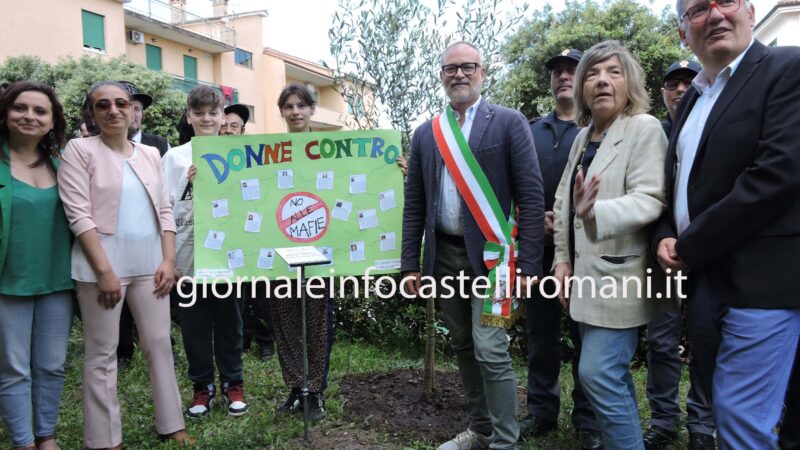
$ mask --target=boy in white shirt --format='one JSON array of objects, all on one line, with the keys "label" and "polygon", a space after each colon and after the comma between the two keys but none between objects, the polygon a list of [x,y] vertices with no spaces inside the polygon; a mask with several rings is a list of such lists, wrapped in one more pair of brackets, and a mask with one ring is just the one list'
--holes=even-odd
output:
[{"label": "boy in white shirt", "polygon": [[[247,405],[244,401],[242,349],[243,344],[242,325],[242,300],[237,298],[216,298],[210,288],[204,298],[201,294],[203,289],[197,289],[198,297],[194,305],[180,308],[179,318],[188,362],[188,376],[194,385],[194,395],[192,403],[186,410],[188,417],[199,417],[207,415],[216,398],[216,387],[214,383],[214,361],[216,361],[224,401],[227,405],[229,416],[241,416],[247,411]],[[168,194],[173,207],[177,230],[176,241],[176,260],[178,269],[183,275],[194,276],[193,246],[194,242],[192,183],[196,170],[192,163],[192,150],[191,141],[167,151],[162,160]],[[210,87],[199,85],[188,94],[186,119],[193,130],[195,136],[217,136],[223,120],[223,96]]]}]

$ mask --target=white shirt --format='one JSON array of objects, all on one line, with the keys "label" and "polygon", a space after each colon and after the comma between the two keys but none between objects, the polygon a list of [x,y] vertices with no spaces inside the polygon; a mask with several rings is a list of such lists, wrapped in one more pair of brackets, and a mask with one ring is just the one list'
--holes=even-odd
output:
[{"label": "white shirt", "polygon": [[193,187],[188,180],[188,171],[192,163],[192,152],[191,141],[183,145],[174,148],[167,152],[161,160],[162,167],[164,171],[164,180],[169,200],[173,207],[173,213],[176,224],[176,266],[184,276],[194,276],[194,238],[193,215]]},{"label": "white shirt", "polygon": [[713,83],[709,82],[707,72],[704,68],[697,74],[692,83],[699,95],[688,116],[680,132],[676,148],[677,164],[676,171],[674,217],[677,227],[678,234],[682,233],[690,224],[688,200],[688,188],[689,178],[703,131],[708,118],[717,100],[753,42],[752,39],[750,45],[733,61],[719,73]]},{"label": "white shirt", "polygon": [[142,134],[141,130],[138,130],[136,134],[130,139],[133,141],[139,143],[141,143],[142,138]]},{"label": "white shirt", "polygon": [[[437,229],[447,234],[459,236],[463,236],[464,232],[460,218],[461,210],[461,198],[456,185],[446,166],[443,164],[442,171],[439,206],[437,213]],[[464,122],[461,126],[462,133],[468,141],[476,113],[481,100],[480,95],[476,102],[466,109]],[[459,119],[459,113],[455,111],[456,119]]]},{"label": "white shirt", "polygon": [[[119,206],[117,228],[115,234],[106,234],[98,233],[101,244],[110,262],[115,274],[120,278],[147,275],[153,275],[163,259],[160,234],[155,211],[144,185],[128,163],[138,157],[138,150],[134,148],[134,154],[129,158],[122,161],[123,169],[122,186]],[[72,279],[84,282],[97,282],[96,276],[80,246],[74,245],[72,251]]]}]

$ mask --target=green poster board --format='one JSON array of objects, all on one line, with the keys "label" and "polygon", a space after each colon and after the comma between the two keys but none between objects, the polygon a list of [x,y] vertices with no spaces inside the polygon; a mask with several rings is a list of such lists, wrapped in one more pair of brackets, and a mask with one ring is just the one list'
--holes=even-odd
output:
[{"label": "green poster board", "polygon": [[362,275],[372,265],[374,274],[398,272],[400,265],[403,198],[402,174],[395,161],[401,153],[400,133],[393,130],[372,130],[235,136],[197,137],[192,140],[193,163],[197,168],[193,189],[195,242],[195,272],[198,279],[257,277],[273,279],[279,276],[295,277],[296,273],[274,252],[275,248],[313,245],[333,258],[333,264],[309,267],[305,274],[313,276],[345,275]]}]

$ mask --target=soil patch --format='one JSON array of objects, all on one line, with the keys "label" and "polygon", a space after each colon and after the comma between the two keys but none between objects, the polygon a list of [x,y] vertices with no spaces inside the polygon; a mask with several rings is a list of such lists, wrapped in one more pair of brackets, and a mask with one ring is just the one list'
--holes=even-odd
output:
[{"label": "soil patch", "polygon": [[[431,398],[424,398],[422,369],[399,369],[391,372],[348,376],[339,381],[339,395],[344,401],[344,411],[347,418],[355,422],[365,423],[365,428],[379,429],[388,435],[391,439],[401,443],[424,442],[431,444],[441,444],[467,428],[467,410],[459,375],[455,372],[436,371],[436,390]],[[525,398],[523,389],[518,398],[518,402],[524,411]]]}]

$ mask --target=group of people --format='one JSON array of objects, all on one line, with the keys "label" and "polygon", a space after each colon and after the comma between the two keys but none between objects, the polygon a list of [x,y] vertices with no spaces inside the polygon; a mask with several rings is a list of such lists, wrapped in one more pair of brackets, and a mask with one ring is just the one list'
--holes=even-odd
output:
[{"label": "group of people", "polygon": [[[53,88],[39,83],[23,81],[10,84],[0,96],[0,233],[0,412],[14,449],[57,450],[56,428],[65,373],[67,343],[73,316],[73,291],[77,300],[84,335],[83,389],[84,439],[87,449],[118,449],[122,447],[121,411],[117,392],[118,342],[127,340],[129,352],[119,355],[122,362],[131,356],[134,324],[149,368],[157,434],[182,446],[196,442],[186,431],[183,416],[206,416],[218,397],[215,370],[219,377],[221,399],[231,417],[246,414],[243,368],[244,318],[250,318],[250,333],[268,337],[260,342],[262,358],[271,356],[274,337],[289,395],[276,411],[283,413],[302,411],[303,363],[299,336],[294,332],[299,314],[296,301],[274,298],[271,309],[264,294],[244,287],[245,297],[255,311],[243,315],[243,298],[202,297],[192,307],[176,309],[188,363],[188,376],[194,387],[193,400],[183,408],[172,354],[170,297],[177,298],[176,284],[182,275],[193,275],[193,222],[192,190],[194,175],[191,141],[171,149],[165,139],[141,132],[142,113],[153,101],[128,82],[100,81],[87,90],[82,118],[87,136],[66,142],[67,118]],[[194,136],[238,135],[244,132],[250,111],[243,105],[225,106],[221,93],[201,84],[188,93],[185,133]],[[332,341],[332,301],[311,303],[309,310],[309,416],[316,421],[325,417],[324,396]],[[316,101],[304,85],[292,83],[283,90],[277,103],[290,132],[309,132]],[[123,304],[127,307],[133,323],[124,324]]]},{"label": "group of people", "polygon": [[[677,439],[681,417],[679,401],[681,317],[677,299],[685,305],[690,357],[687,420],[690,449],[800,449],[800,368],[795,363],[800,332],[800,299],[796,258],[800,251],[800,229],[796,225],[800,202],[800,48],[768,48],[753,38],[754,7],[749,0],[677,0],[680,39],[699,61],[675,61],[663,76],[662,94],[669,116],[661,123],[650,115],[645,72],[632,53],[617,41],[599,42],[584,53],[570,48],[547,60],[555,111],[528,124],[520,112],[487,102],[480,94],[486,72],[480,51],[468,42],[453,43],[440,55],[440,78],[449,103],[442,113],[415,130],[408,164],[403,221],[402,265],[408,292],[418,292],[422,274],[440,280],[463,272],[476,278],[502,269],[515,274],[522,288],[536,286],[525,302],[528,321],[528,367],[527,416],[517,420],[516,381],[502,323],[486,318],[508,300],[491,293],[491,304],[469,292],[439,302],[456,355],[468,410],[468,429],[440,446],[439,450],[514,449],[520,439],[540,437],[557,428],[560,398],[559,382],[562,309],[568,310],[570,333],[574,348],[572,421],[582,449],[665,449]],[[648,396],[652,413],[649,429],[642,430],[630,365],[642,325],[648,328]],[[630,279],[649,280],[653,293],[630,288]],[[516,240],[503,233],[504,222],[515,225]],[[555,282],[534,286],[548,273]],[[590,286],[614,288],[608,296]]]}]

